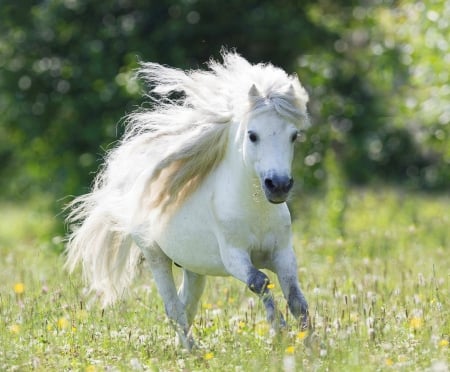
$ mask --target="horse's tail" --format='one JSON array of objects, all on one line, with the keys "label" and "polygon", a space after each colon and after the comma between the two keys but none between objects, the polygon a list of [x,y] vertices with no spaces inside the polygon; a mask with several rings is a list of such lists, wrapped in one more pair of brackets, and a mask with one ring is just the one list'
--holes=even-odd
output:
[{"label": "horse's tail", "polygon": [[66,248],[66,267],[71,273],[81,262],[84,280],[89,284],[89,290],[101,297],[104,305],[110,304],[122,295],[132,282],[142,253],[133,242],[132,238],[111,215],[106,206],[97,203],[99,189],[89,194],[77,198],[68,206],[71,210],[67,220],[72,230]]}]

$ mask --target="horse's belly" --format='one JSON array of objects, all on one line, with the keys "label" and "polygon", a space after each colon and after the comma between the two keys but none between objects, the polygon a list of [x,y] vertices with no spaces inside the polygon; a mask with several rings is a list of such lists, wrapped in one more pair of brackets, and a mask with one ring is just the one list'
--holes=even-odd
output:
[{"label": "horse's belly", "polygon": [[164,233],[159,236],[157,243],[167,256],[173,260],[177,265],[196,273],[206,275],[214,275],[219,276],[228,275],[222,262],[218,242],[211,225],[211,221],[206,212],[192,213],[192,210],[179,211],[165,226]]}]

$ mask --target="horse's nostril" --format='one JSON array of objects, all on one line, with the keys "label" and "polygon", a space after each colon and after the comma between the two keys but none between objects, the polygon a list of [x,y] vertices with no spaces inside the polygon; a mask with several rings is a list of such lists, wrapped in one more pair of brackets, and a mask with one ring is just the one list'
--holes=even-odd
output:
[{"label": "horse's nostril", "polygon": [[292,177],[291,177],[286,185],[286,191],[290,191],[290,190],[292,187],[294,183],[294,181]]},{"label": "horse's nostril", "polygon": [[276,187],[275,186],[272,179],[270,178],[266,178],[264,182],[265,182],[265,186],[270,190],[272,190]]}]

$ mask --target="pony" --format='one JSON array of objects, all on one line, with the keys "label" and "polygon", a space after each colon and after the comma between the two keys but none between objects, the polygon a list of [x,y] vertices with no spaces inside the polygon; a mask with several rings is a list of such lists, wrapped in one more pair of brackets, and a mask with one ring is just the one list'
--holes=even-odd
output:
[{"label": "pony", "polygon": [[[142,63],[137,73],[150,87],[148,96],[153,100],[151,108],[140,108],[126,117],[126,131],[116,146],[106,155],[104,164],[95,179],[91,192],[76,198],[69,204],[68,223],[70,230],[66,248],[66,267],[72,272],[79,263],[91,291],[100,294],[105,306],[113,302],[130,286],[142,260],[146,260],[165,306],[165,311],[184,348],[191,349],[196,345],[192,336],[191,328],[205,284],[205,276],[233,276],[247,285],[263,301],[271,327],[277,331],[286,325],[285,318],[276,307],[268,276],[260,269],[266,269],[275,273],[290,310],[302,328],[308,327],[308,306],[299,284],[291,227],[291,218],[286,202],[293,185],[291,170],[294,148],[299,132],[308,127],[307,94],[295,75],[290,75],[269,63],[252,64],[235,52],[222,50],[222,63],[211,59],[204,70],[185,71],[152,63]],[[182,286],[177,290],[172,271],[174,264],[183,269]]]}]

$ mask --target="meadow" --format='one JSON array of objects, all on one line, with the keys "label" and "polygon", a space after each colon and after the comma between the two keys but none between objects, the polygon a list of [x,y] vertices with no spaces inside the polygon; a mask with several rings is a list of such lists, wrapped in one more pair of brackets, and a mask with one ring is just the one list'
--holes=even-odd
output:
[{"label": "meadow", "polygon": [[63,238],[51,234],[59,222],[48,210],[49,200],[35,201],[24,206],[1,202],[0,233],[0,371],[46,370],[107,371],[284,371],[449,371],[450,312],[450,196],[417,193],[391,188],[351,189],[337,205],[326,198],[299,196],[293,204],[295,244],[302,288],[309,302],[312,330],[302,332],[289,314],[276,281],[274,291],[278,304],[287,317],[288,328],[278,335],[273,335],[265,321],[263,306],[243,284],[232,278],[209,278],[193,331],[200,347],[190,354],[175,346],[175,334],[166,320],[164,309],[151,277],[144,270],[127,297],[103,310],[94,298],[87,296],[79,272],[69,276],[63,269]]}]

